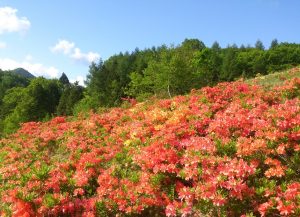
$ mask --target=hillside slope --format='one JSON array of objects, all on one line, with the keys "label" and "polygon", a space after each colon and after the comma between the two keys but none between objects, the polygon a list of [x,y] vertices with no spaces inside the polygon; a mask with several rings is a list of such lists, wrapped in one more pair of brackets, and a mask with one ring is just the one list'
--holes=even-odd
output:
[{"label": "hillside slope", "polygon": [[300,157],[300,78],[285,81],[283,85],[272,88],[264,88],[242,82],[222,83],[216,86],[193,91],[188,95],[166,100],[154,100],[137,104],[133,101],[128,102],[127,108],[115,108],[100,114],[90,113],[88,117],[70,118],[58,117],[46,123],[32,122],[24,124],[18,132],[5,139],[0,140],[0,213],[4,216],[126,216],[204,216],[240,216],[265,215],[276,216],[281,215],[300,216],[300,173],[299,169]]},{"label": "hillside slope", "polygon": [[31,74],[31,73],[26,70],[22,68],[18,68],[11,71],[14,73],[20,75],[26,78],[30,78],[28,79],[32,78],[35,78],[35,76]]},{"label": "hillside slope", "polygon": [[273,73],[267,75],[261,76],[263,75],[259,75],[252,79],[247,80],[246,82],[250,84],[256,84],[261,85],[268,88],[271,88],[275,86],[281,85],[287,80],[289,80],[295,78],[300,78],[300,66],[296,67],[291,69]]}]

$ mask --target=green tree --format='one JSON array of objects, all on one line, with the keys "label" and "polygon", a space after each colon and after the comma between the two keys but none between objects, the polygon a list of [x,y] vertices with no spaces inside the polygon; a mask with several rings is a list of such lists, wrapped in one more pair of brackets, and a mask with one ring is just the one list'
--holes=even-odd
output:
[{"label": "green tree", "polygon": [[26,87],[29,83],[29,79],[20,75],[13,73],[13,71],[4,71],[0,70],[0,103],[7,90],[14,87]]},{"label": "green tree", "polygon": [[216,52],[220,52],[221,50],[221,48],[218,42],[216,40],[212,45],[211,49]]},{"label": "green tree", "polygon": [[73,111],[75,104],[79,102],[83,97],[83,93],[84,89],[83,87],[78,85],[78,83],[74,83],[76,84],[71,84],[66,87],[63,92],[60,98],[59,103],[57,107],[57,114],[60,115],[73,115]]},{"label": "green tree", "polygon": [[189,50],[201,50],[205,48],[206,47],[204,43],[201,41],[197,39],[186,39],[182,42],[181,47],[182,48]]},{"label": "green tree", "polygon": [[223,56],[222,59],[223,59],[222,64],[220,76],[220,80],[223,81],[231,81],[238,77],[242,74],[242,70],[239,67],[238,61],[238,56],[239,50],[236,45],[231,45],[233,46],[229,46],[223,50],[222,55]]},{"label": "green tree", "polygon": [[9,112],[11,108],[18,100],[22,98],[22,96],[18,96],[15,100],[17,101],[9,105],[4,105],[3,100],[3,99],[7,94],[9,95],[9,91],[13,88],[17,88],[17,90],[21,95],[22,89],[22,88],[28,86],[30,80],[27,78],[23,76],[17,74],[12,71],[4,71],[0,70],[0,138],[3,130],[4,124],[5,123],[3,123],[6,116]]},{"label": "green tree", "polygon": [[141,74],[136,72],[132,72],[130,75],[130,80],[131,80],[126,89],[125,92],[127,95],[133,97],[138,99],[136,100],[142,101],[155,94],[154,91],[154,82],[150,73],[149,76],[145,76]]},{"label": "green tree", "polygon": [[193,86],[199,88],[204,86],[216,84],[219,80],[220,70],[221,72],[222,58],[217,48],[212,49],[206,48],[201,51],[196,53],[195,57],[194,64],[196,64],[197,70],[195,73],[195,80],[196,80],[198,84],[196,84]]},{"label": "green tree", "polygon": [[69,85],[70,83],[68,78],[66,74],[65,75],[64,71],[59,79],[60,82],[64,85]]},{"label": "green tree", "polygon": [[285,69],[300,64],[300,46],[299,44],[285,43],[281,43],[275,47],[274,48],[267,51],[266,55],[268,72],[276,71]]},{"label": "green tree", "polygon": [[220,81],[231,81],[241,77],[253,77],[257,73],[265,74],[271,71],[278,70],[300,64],[299,45],[295,44],[283,43],[279,44],[266,51],[263,44],[259,39],[256,43],[254,48],[249,45],[239,47],[235,44],[222,49],[216,41],[211,48],[207,48],[203,42],[197,39],[185,39],[179,46],[169,46],[164,45],[143,50],[136,49],[131,53],[127,52],[118,54],[111,57],[107,61],[92,64],[87,79],[87,89],[84,95],[84,99],[78,104],[77,108],[92,108],[96,109],[100,106],[108,107],[120,105],[122,97],[134,97],[142,100],[147,98],[152,95],[160,97],[168,97],[180,94],[185,94],[192,88],[197,88],[208,85],[213,85]]},{"label": "green tree", "polygon": [[19,127],[19,123],[30,121],[40,121],[49,116],[55,115],[57,106],[59,101],[62,89],[61,85],[57,79],[49,80],[42,77],[31,80],[29,86],[23,88],[19,87],[12,88],[8,91],[3,99],[3,109],[1,113],[3,119],[2,124],[4,134],[5,133],[10,133]]},{"label": "green tree", "polygon": [[150,61],[145,69],[140,73],[135,71],[130,74],[130,78],[131,80],[125,92],[126,94],[139,99],[147,98],[147,96],[154,95],[158,97],[171,97],[175,95],[187,93],[193,86],[193,79],[195,68],[192,62],[194,54],[204,48],[200,41],[190,40],[185,40],[181,46],[169,48],[165,46],[158,49],[156,58],[154,58]]},{"label": "green tree", "polygon": [[87,86],[87,90],[84,97],[89,99],[87,100],[83,99],[83,101],[89,102],[94,101],[97,103],[91,103],[93,109],[97,109],[99,106],[103,107],[118,106],[122,102],[122,98],[127,96],[126,91],[128,88],[130,81],[130,73],[135,72],[139,74],[143,74],[143,70],[148,66],[150,61],[156,56],[157,50],[162,48],[154,48],[150,49],[147,49],[143,51],[139,51],[138,49],[131,53],[121,53],[117,55],[112,56],[107,60],[105,62],[101,61],[97,64],[93,63],[90,67],[89,73],[86,84]]},{"label": "green tree", "polygon": [[259,50],[264,50],[265,48],[262,42],[263,41],[257,40],[255,44],[255,48]]},{"label": "green tree", "polygon": [[267,72],[266,61],[266,57],[265,52],[261,50],[257,51],[254,50],[252,56],[252,62],[251,60],[252,67],[252,72],[251,77],[252,77],[259,73],[262,74],[266,74]]},{"label": "green tree", "polygon": [[273,39],[270,46],[270,49],[273,49],[277,47],[278,45],[278,40],[277,39]]}]

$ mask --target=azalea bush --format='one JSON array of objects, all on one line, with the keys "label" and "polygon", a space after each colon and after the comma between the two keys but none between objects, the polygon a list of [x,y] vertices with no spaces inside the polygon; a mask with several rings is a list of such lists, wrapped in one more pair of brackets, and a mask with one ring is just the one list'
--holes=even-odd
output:
[{"label": "azalea bush", "polygon": [[137,104],[134,100],[129,100],[126,106],[98,114],[94,113],[76,118],[57,117],[46,123],[36,122],[25,123],[18,132],[0,141],[0,216],[231,216],[300,216],[300,79],[294,79],[279,87],[267,90],[259,86],[249,85],[243,82],[222,83],[214,87],[207,87],[200,90],[193,90],[188,96],[178,96],[172,99],[160,100],[153,99],[147,102]]}]

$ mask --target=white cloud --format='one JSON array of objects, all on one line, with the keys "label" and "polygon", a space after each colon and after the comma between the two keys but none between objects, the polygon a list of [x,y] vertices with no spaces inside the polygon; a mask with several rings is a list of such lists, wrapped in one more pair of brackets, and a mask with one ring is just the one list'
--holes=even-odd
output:
[{"label": "white cloud", "polygon": [[25,60],[28,61],[32,61],[33,59],[32,55],[30,54],[29,54],[25,56]]},{"label": "white cloud", "polygon": [[5,42],[1,42],[0,40],[0,49],[3,49],[7,47],[5,46],[7,46]]},{"label": "white cloud", "polygon": [[57,78],[59,73],[59,70],[52,66],[48,67],[40,63],[31,63],[30,61],[26,60],[19,62],[15,60],[8,58],[0,58],[0,69],[5,70],[12,70],[18,68],[23,68],[27,70],[36,76],[41,76],[53,78]]},{"label": "white cloud", "polygon": [[25,31],[29,29],[31,25],[30,21],[25,17],[18,17],[16,14],[18,10],[10,7],[3,7],[1,8],[0,9],[0,34],[2,34],[8,32],[21,32]]},{"label": "white cloud", "polygon": [[68,54],[72,52],[75,46],[76,45],[72,42],[66,41],[68,40],[59,40],[59,41],[54,47],[50,48],[52,52],[63,52],[64,54]]},{"label": "white cloud", "polygon": [[82,53],[80,49],[79,48],[75,48],[73,53],[70,57],[74,59],[74,60],[81,61],[89,63],[97,61],[100,57],[100,55],[99,54],[94,52]]},{"label": "white cloud", "polygon": [[74,42],[72,42],[65,40],[59,40],[57,44],[49,49],[53,52],[59,53],[59,52],[64,54],[76,61],[85,63],[89,64],[92,62],[94,62],[100,59],[100,55],[99,54],[95,52],[91,52],[83,53],[81,51],[78,47],[76,47]]},{"label": "white cloud", "polygon": [[78,81],[79,85],[84,86],[85,86],[84,81],[85,80],[83,76],[77,76],[76,79],[71,79],[71,81],[70,79],[71,83],[76,83],[74,82]]}]

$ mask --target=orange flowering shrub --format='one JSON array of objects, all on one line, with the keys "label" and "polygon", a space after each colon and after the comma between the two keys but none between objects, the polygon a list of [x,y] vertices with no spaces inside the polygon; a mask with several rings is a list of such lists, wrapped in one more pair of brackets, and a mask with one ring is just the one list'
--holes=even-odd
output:
[{"label": "orange flowering shrub", "polygon": [[103,114],[90,113],[88,117],[80,117],[75,120],[59,117],[45,123],[35,122],[24,123],[18,132],[0,141],[0,216],[113,216],[117,215],[166,216],[195,216],[203,214],[210,216],[300,216],[300,210],[300,91],[300,79],[294,79],[283,86],[267,91],[261,87],[248,85],[242,82],[224,83],[215,86],[192,91],[190,95],[142,103],[130,102],[129,108],[115,108]]}]

